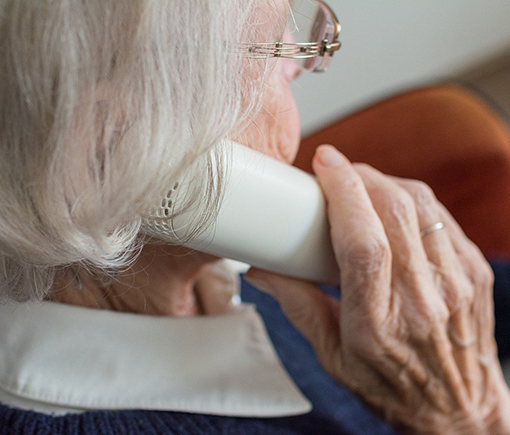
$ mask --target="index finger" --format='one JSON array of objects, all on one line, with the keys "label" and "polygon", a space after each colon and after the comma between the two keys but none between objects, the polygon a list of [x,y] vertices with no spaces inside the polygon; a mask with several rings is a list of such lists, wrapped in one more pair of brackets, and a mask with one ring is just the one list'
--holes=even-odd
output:
[{"label": "index finger", "polygon": [[343,305],[363,303],[366,307],[375,304],[380,308],[376,311],[383,314],[388,306],[390,299],[391,265],[391,250],[381,221],[374,208],[361,178],[346,158],[332,146],[322,145],[317,149],[312,165],[324,192],[328,205],[328,216],[331,227],[332,244],[341,273],[341,284]]}]

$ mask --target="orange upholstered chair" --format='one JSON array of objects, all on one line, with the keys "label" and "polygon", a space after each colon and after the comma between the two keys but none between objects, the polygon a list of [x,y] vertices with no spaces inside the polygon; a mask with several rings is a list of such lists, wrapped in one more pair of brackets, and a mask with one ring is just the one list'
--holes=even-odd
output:
[{"label": "orange upholstered chair", "polygon": [[433,188],[439,200],[444,203],[463,228],[466,233],[482,250],[488,256],[501,256],[510,258],[510,132],[505,122],[485,101],[466,88],[453,84],[445,84],[410,91],[380,102],[339,121],[304,139],[295,165],[308,171],[315,148],[321,144],[328,143],[338,147],[352,162],[365,162],[388,174],[423,180]]}]

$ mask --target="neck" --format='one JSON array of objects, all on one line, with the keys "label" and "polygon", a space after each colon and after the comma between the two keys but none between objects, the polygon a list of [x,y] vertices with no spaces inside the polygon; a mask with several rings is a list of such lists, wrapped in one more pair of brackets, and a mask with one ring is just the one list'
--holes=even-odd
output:
[{"label": "neck", "polygon": [[205,297],[199,283],[207,272],[214,269],[220,260],[216,257],[176,246],[146,245],[137,259],[130,267],[107,282],[83,270],[68,270],[56,281],[48,299],[53,301],[86,307],[152,315],[191,316],[205,314],[208,310],[204,304],[211,295]]}]

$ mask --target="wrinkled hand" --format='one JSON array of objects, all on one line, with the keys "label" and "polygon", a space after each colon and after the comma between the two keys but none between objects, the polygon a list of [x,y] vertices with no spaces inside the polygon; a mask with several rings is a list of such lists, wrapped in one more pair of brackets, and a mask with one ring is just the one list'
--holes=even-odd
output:
[{"label": "wrinkled hand", "polygon": [[[336,379],[355,393],[373,410],[403,433],[480,434],[510,433],[510,398],[502,376],[493,335],[492,272],[478,249],[468,240],[454,220],[435,198],[430,189],[422,183],[388,177],[365,165],[352,165],[332,147],[324,146],[319,148],[314,160],[314,169],[327,198],[332,241],[341,273],[342,300],[338,302],[323,293],[313,284],[253,269],[248,272],[247,278],[277,299],[287,316],[312,344],[323,367]],[[419,231],[439,221],[446,223],[445,228],[422,237]]]}]

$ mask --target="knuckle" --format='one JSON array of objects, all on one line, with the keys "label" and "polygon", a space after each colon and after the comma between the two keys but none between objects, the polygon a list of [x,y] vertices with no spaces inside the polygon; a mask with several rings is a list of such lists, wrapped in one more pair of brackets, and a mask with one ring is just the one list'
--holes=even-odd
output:
[{"label": "knuckle", "polygon": [[451,270],[444,270],[441,274],[441,292],[448,307],[451,313],[457,312],[460,309],[471,306],[474,300],[475,293],[471,282],[460,270],[455,273],[451,273]]},{"label": "knuckle", "polygon": [[427,344],[430,342],[431,335],[438,331],[446,331],[451,315],[450,311],[446,303],[436,302],[438,303],[430,303],[414,312],[409,319],[409,333],[413,340],[418,343]]},{"label": "knuckle", "polygon": [[450,308],[450,312],[453,313],[466,308],[471,307],[474,301],[474,297],[475,293],[472,285],[468,282],[464,282],[461,286],[455,286],[449,293],[445,295],[445,300]]},{"label": "knuckle", "polygon": [[[476,244],[472,241],[464,234],[461,235],[460,241],[464,243],[463,250],[463,254],[467,256],[473,264],[473,266],[479,266],[483,263],[487,263],[484,256]],[[490,266],[486,265],[490,268]]]},{"label": "knuckle", "polygon": [[377,235],[372,235],[372,236],[362,238],[364,239],[355,238],[346,244],[347,245],[343,255],[347,264],[349,266],[358,270],[361,269],[366,272],[380,269],[391,260],[391,250],[385,238]]},{"label": "knuckle", "polygon": [[437,200],[433,191],[426,183],[419,181],[411,181],[412,189],[411,193],[414,198],[416,204],[420,207],[426,209],[433,207],[436,204]]},{"label": "knuckle", "polygon": [[451,313],[449,309],[446,304],[447,303],[440,303],[442,304],[438,304],[435,308],[433,312],[432,319],[435,323],[443,327],[446,327],[451,317]]},{"label": "knuckle", "polygon": [[494,282],[494,274],[489,264],[484,260],[479,263],[475,269],[474,281],[477,288],[486,289],[492,289]]},{"label": "knuckle", "polygon": [[467,240],[466,248],[464,250],[464,256],[466,265],[465,269],[469,278],[476,289],[492,289],[494,282],[494,273],[491,267],[477,246],[469,240]]},{"label": "knuckle", "polygon": [[356,192],[365,190],[365,186],[362,180],[359,176],[353,176],[342,180],[341,187],[346,190],[354,191]]},{"label": "knuckle", "polygon": [[445,327],[448,323],[451,317],[451,313],[449,308],[444,298],[439,295],[435,298],[432,298],[428,303],[425,311],[426,315],[425,317],[431,325],[436,326]]},{"label": "knuckle", "polygon": [[321,184],[324,190],[326,197],[330,199],[334,197],[342,197],[347,191],[352,195],[358,195],[366,190],[365,186],[362,180],[355,172],[351,174],[342,174],[342,176],[334,180],[334,182]]},{"label": "knuckle", "polygon": [[411,195],[407,191],[401,190],[389,201],[388,208],[388,214],[392,221],[399,225],[407,225],[416,219],[416,206],[414,201]]}]

